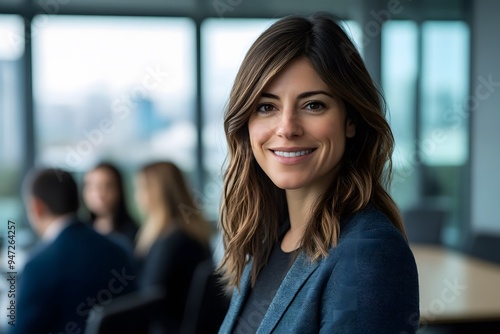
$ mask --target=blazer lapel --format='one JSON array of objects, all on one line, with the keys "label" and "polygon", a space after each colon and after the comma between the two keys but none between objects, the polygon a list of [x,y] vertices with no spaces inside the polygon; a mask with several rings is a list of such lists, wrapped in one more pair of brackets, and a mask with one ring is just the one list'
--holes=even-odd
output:
[{"label": "blazer lapel", "polygon": [[232,299],[232,305],[230,305],[230,309],[227,314],[228,318],[224,320],[224,322],[220,329],[220,333],[229,333],[233,331],[237,320],[239,317],[242,308],[250,290],[251,277],[252,261],[247,264],[243,272],[242,276],[242,280],[240,286],[240,290],[235,289],[234,294],[235,294]]},{"label": "blazer lapel", "polygon": [[285,277],[267,311],[267,312],[256,334],[266,334],[271,333],[298,292],[310,275],[316,270],[319,265],[319,261],[315,261],[311,263],[304,253],[300,253],[296,260]]}]

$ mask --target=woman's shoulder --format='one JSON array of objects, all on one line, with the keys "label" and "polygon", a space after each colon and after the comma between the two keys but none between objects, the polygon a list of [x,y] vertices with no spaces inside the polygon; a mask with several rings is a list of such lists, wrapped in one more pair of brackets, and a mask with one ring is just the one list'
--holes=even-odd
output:
[{"label": "woman's shoulder", "polygon": [[181,228],[176,228],[169,232],[164,234],[156,240],[153,246],[155,248],[165,250],[169,250],[175,252],[180,251],[187,252],[185,251],[194,252],[207,252],[206,247],[188,233]]},{"label": "woman's shoulder", "polygon": [[339,239],[337,245],[330,249],[330,253],[325,262],[336,262],[354,256],[359,260],[365,258],[372,263],[397,263],[398,261],[407,262],[414,266],[415,261],[412,252],[404,235],[385,214],[373,206],[368,206],[362,210],[347,217],[341,220],[341,230]]},{"label": "woman's shoulder", "polygon": [[157,244],[164,245],[175,245],[179,244],[179,245],[192,242],[192,238],[182,229],[180,228],[176,228],[174,229],[166,232],[159,236],[157,240],[156,241]]},{"label": "woman's shoulder", "polygon": [[384,213],[373,207],[368,207],[342,220],[341,223],[341,234],[337,245],[331,248],[328,256],[321,261],[320,265],[323,275],[330,276],[333,281],[341,280],[347,284],[357,281],[362,285],[371,286],[375,283],[385,285],[385,281],[391,281],[395,284],[400,284],[400,278],[405,278],[409,290],[418,291],[417,269],[414,257],[405,237]]},{"label": "woman's shoulder", "polygon": [[406,240],[402,233],[386,215],[372,205],[368,205],[363,209],[342,219],[340,224],[341,228],[339,240],[339,244],[349,239],[398,239],[402,241],[406,244]]},{"label": "woman's shoulder", "polygon": [[[353,332],[353,324],[362,328],[376,325],[380,328],[384,328],[384,332],[398,332],[402,329],[413,333],[418,322],[419,315],[418,270],[411,250],[403,235],[385,214],[373,207],[369,207],[341,220],[342,227],[341,234],[337,246],[330,249],[329,255],[320,262],[316,275],[318,284],[323,284],[322,304],[325,309],[322,313],[327,314],[340,309],[357,311],[341,313],[332,324],[335,328],[345,328],[347,332]],[[356,308],[351,308],[353,301]]]}]

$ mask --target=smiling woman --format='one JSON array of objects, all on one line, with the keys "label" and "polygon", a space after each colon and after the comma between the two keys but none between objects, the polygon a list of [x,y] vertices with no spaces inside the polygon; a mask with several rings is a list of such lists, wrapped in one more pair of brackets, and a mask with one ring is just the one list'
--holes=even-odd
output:
[{"label": "smiling woman", "polygon": [[329,184],[335,169],[342,157],[344,151],[346,138],[354,137],[355,125],[346,115],[343,103],[335,98],[327,86],[320,78],[307,58],[300,58],[289,65],[271,81],[265,92],[262,93],[256,112],[251,115],[248,126],[251,146],[258,164],[278,188],[291,190],[299,188],[305,190],[314,197],[318,197],[324,190],[324,185]]},{"label": "smiling woman", "polygon": [[232,89],[224,122],[229,149],[228,166],[225,172],[221,222],[226,250],[220,267],[230,288],[236,288],[230,309],[221,328],[222,333],[278,332],[295,333],[414,333],[419,324],[417,267],[407,243],[399,211],[386,190],[389,183],[391,155],[394,143],[391,130],[385,118],[383,99],[373,83],[359,54],[341,27],[329,15],[317,14],[311,17],[292,16],[279,20],[264,32],[251,47],[243,61]]}]

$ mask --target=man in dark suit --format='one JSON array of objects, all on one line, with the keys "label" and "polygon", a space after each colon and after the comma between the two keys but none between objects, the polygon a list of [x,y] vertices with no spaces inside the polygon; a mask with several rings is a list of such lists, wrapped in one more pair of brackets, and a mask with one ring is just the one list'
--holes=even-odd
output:
[{"label": "man in dark suit", "polygon": [[33,334],[38,333],[49,334],[75,334],[84,332],[86,320],[92,318],[106,305],[112,302],[117,297],[136,289],[136,277],[130,260],[122,249],[78,220],[76,214],[79,205],[77,184],[68,172],[54,169],[46,169],[37,172],[26,183],[26,207],[32,227],[40,237],[42,244],[27,263],[18,281],[17,317],[15,326],[11,327],[11,333]]}]

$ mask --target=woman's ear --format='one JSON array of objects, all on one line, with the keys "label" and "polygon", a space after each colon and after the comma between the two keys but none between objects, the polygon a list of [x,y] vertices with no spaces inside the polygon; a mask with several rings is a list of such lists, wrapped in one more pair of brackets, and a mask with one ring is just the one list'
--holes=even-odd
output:
[{"label": "woman's ear", "polygon": [[352,120],[351,118],[347,118],[346,121],[345,130],[345,134],[347,138],[351,138],[355,136],[356,132],[356,125]]}]

